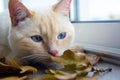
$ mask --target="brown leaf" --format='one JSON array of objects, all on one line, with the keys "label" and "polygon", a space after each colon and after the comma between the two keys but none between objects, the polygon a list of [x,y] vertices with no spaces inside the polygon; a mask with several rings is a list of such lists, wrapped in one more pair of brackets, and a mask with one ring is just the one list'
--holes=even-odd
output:
[{"label": "brown leaf", "polygon": [[47,71],[48,74],[53,74],[56,78],[62,80],[60,79],[65,80],[67,80],[75,78],[77,75],[77,73],[71,73],[73,74],[69,73],[59,70],[54,70],[50,69],[48,70]]},{"label": "brown leaf", "polygon": [[35,74],[36,72],[37,74],[37,69],[33,67],[29,66],[22,66],[20,67],[21,71],[20,72],[21,74],[27,72],[31,72]]},{"label": "brown leaf", "polygon": [[[100,59],[100,57],[98,56],[90,56],[92,57],[88,57],[88,61],[89,60],[91,65],[93,65],[97,64]],[[90,60],[90,58],[91,58],[91,59]]]},{"label": "brown leaf", "polygon": [[3,75],[5,74],[10,75],[14,75],[12,74],[17,75],[18,75],[28,72],[33,73],[37,73],[37,69],[33,67],[29,66],[21,66],[16,63],[12,58],[7,58],[7,61],[11,64],[7,64],[0,62],[0,74]]},{"label": "brown leaf", "polygon": [[8,77],[0,79],[1,80],[23,80],[27,79],[27,76],[21,77],[16,77],[12,76],[14,77]]},{"label": "brown leaf", "polygon": [[5,63],[5,57],[1,58],[0,57],[0,62]]},{"label": "brown leaf", "polygon": [[8,60],[11,64],[11,66],[21,70],[20,72],[21,74],[27,72],[37,73],[37,69],[33,67],[29,66],[20,66],[11,58],[7,58]]},{"label": "brown leaf", "polygon": [[65,52],[64,50],[64,54],[60,57],[67,60],[75,60],[75,54],[70,50],[66,50]]},{"label": "brown leaf", "polygon": [[20,69],[20,66],[11,58],[7,58],[9,57],[6,58],[9,63],[10,63],[12,67],[19,69]]},{"label": "brown leaf", "polygon": [[19,69],[17,69],[13,67],[10,65],[5,64],[0,62],[0,74],[8,74],[12,73],[10,74],[17,73],[21,70]]},{"label": "brown leaf", "polygon": [[73,79],[78,75],[75,73],[71,74],[69,74],[63,75],[57,74],[54,76],[58,79],[63,80],[68,80]]},{"label": "brown leaf", "polygon": [[[91,71],[92,71],[92,69],[94,65],[95,64],[99,61],[99,57],[98,56],[94,56],[88,55],[84,53],[79,52],[75,53],[70,50],[66,50],[62,56],[58,57],[53,57],[52,55],[51,59],[56,62],[60,64],[63,64],[64,66],[65,67],[59,70],[57,70],[58,72],[62,71],[61,75],[59,72],[59,74],[57,73],[53,70],[52,69],[52,73],[54,73],[55,77],[57,74],[57,78],[60,79],[65,79],[67,80],[68,78],[71,79],[76,77],[74,76],[73,78],[73,74],[77,74],[75,75],[80,77],[78,78],[81,80],[83,79],[84,80],[90,79],[89,80],[95,79],[92,77],[91,79],[89,78],[86,79],[86,75]],[[66,73],[67,74],[62,74],[62,73]]]},{"label": "brown leaf", "polygon": [[59,80],[53,75],[49,75],[49,74],[45,76],[44,76],[41,78],[35,79],[38,80]]}]

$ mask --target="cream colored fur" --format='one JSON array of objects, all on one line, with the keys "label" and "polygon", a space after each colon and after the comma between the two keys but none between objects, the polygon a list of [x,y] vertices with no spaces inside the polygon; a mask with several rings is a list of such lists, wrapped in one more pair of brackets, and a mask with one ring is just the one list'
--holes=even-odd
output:
[{"label": "cream colored fur", "polygon": [[[64,50],[68,49],[73,41],[74,39],[74,30],[73,26],[70,22],[67,16],[65,16],[53,10],[53,8],[52,7],[45,10],[41,10],[40,8],[28,10],[33,12],[31,17],[27,17],[24,21],[19,22],[17,25],[13,26],[10,25],[12,25],[9,14],[8,13],[10,12],[6,11],[4,13],[0,15],[0,57],[5,56],[7,56],[7,53],[11,56],[15,58],[18,63],[22,64],[26,64],[27,62],[27,60],[32,60],[36,62],[45,62],[49,61],[50,55],[48,54],[48,50],[53,49],[54,49],[58,50],[58,54],[55,56],[59,56],[63,54]],[[37,43],[33,41],[32,42],[31,36],[33,36],[34,35],[38,35],[42,36],[43,40],[43,42]],[[62,40],[58,40],[57,37],[61,32],[66,32],[67,34],[66,38]]]}]

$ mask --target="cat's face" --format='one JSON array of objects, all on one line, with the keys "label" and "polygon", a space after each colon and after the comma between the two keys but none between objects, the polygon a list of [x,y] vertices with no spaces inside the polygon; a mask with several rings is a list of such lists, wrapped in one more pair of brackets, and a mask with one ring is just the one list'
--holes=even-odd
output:
[{"label": "cat's face", "polygon": [[[9,43],[11,48],[14,52],[15,53],[14,55],[20,60],[28,59],[32,59],[38,61],[45,60],[49,58],[51,54],[52,55],[55,56],[59,56],[63,54],[64,50],[65,50],[69,47],[72,42],[74,38],[74,30],[73,26],[69,21],[68,16],[67,18],[66,14],[64,15],[56,10],[54,9],[61,7],[62,4],[66,2],[70,1],[72,0],[64,0],[59,3],[53,10],[53,8],[48,10],[37,10],[31,11],[27,9],[21,3],[16,0],[9,0],[12,2],[9,2],[9,8],[12,3],[13,6],[12,1],[14,1],[18,2],[18,3],[23,6],[20,6],[16,9],[14,7],[13,11],[13,12],[17,13],[12,16],[11,17],[13,27],[12,28],[9,37]],[[15,9],[17,11],[14,11],[14,9]],[[10,14],[12,14],[11,11]],[[17,10],[18,9],[18,12]]]}]

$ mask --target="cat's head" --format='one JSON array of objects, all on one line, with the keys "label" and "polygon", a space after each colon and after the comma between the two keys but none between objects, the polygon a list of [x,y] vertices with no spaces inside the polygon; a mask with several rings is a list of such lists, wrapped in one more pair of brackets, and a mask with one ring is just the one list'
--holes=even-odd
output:
[{"label": "cat's head", "polygon": [[38,61],[46,59],[50,57],[50,55],[57,56],[59,56],[63,54],[64,50],[65,50],[69,47],[72,42],[74,38],[74,30],[73,26],[70,22],[68,17],[71,0],[62,0],[57,4],[53,6],[49,9],[45,10],[41,10],[40,8],[35,10],[30,10],[23,5],[20,1],[16,0],[10,0],[9,3],[9,10],[12,26],[9,37],[9,43],[12,50],[15,54],[16,58],[20,60],[25,59],[29,59]]}]

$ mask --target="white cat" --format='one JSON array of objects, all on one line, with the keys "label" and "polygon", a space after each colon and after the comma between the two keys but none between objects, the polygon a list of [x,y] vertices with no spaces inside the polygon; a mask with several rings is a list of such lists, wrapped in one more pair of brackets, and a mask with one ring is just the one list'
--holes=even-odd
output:
[{"label": "white cat", "polygon": [[70,44],[73,42],[74,38],[74,28],[72,24],[70,22],[68,17],[69,13],[70,6],[71,0],[62,0],[57,4],[45,10],[37,9],[29,9],[24,6],[20,1],[16,0],[9,0],[9,11],[5,11],[5,13],[1,14],[0,17],[0,57],[7,56],[7,54],[12,55],[16,61],[20,64],[25,64],[30,60],[37,62],[47,62],[49,59],[51,54],[53,56],[58,56],[62,55],[65,50],[69,48]]}]

